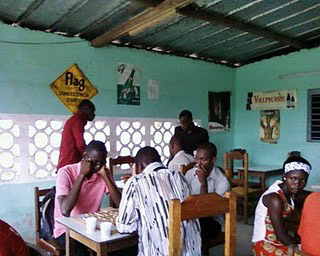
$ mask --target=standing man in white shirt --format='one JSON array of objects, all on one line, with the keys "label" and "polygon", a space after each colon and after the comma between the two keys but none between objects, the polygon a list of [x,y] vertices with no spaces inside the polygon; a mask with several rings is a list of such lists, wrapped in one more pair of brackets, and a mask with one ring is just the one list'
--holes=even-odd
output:
[{"label": "standing man in white shirt", "polygon": [[[196,158],[197,166],[187,172],[185,176],[186,180],[188,181],[192,188],[192,194],[201,194],[212,193],[214,192],[222,196],[230,190],[230,185],[225,175],[221,172],[219,168],[214,165],[216,160],[217,150],[216,146],[213,143],[208,142],[201,144],[197,149],[196,154]],[[220,234],[223,223],[223,218],[219,217],[200,218],[201,232],[201,237],[208,237],[206,236],[214,237]]]},{"label": "standing man in white shirt", "polygon": [[192,155],[188,154],[184,151],[184,146],[183,141],[181,136],[175,135],[171,138],[169,144],[170,158],[168,159],[172,159],[168,164],[168,169],[171,171],[179,171],[181,165],[186,165],[195,161],[194,157]]},{"label": "standing man in white shirt", "polygon": [[[122,233],[131,233],[137,231],[139,237],[138,252],[138,256],[161,255],[169,255],[168,249],[169,201],[172,199],[177,198],[183,201],[190,195],[190,187],[179,172],[170,172],[161,162],[160,156],[155,148],[148,146],[139,150],[135,158],[136,163],[137,175],[131,177],[126,183],[123,190],[119,210],[119,214],[116,221],[118,231]],[[186,256],[201,256],[201,242],[199,222],[195,219],[181,222],[181,234],[182,240],[181,251],[181,255]]]}]

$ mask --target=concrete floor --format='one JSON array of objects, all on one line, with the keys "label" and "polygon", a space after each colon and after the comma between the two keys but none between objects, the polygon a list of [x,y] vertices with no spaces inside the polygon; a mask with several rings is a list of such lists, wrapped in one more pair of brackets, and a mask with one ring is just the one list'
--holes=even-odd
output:
[{"label": "concrete floor", "polygon": [[[238,221],[237,224],[236,246],[236,256],[249,256],[253,255],[252,248],[251,237],[252,239],[253,225],[251,224],[247,225],[242,222],[244,221]],[[224,245],[222,245],[210,249],[210,256],[223,256],[224,254]],[[253,221],[249,221],[249,223],[252,222]]]}]

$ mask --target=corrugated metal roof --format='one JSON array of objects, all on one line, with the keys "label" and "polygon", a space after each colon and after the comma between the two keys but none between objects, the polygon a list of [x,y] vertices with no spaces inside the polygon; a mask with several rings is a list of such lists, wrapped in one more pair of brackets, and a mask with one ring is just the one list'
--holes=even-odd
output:
[{"label": "corrugated metal roof", "polygon": [[185,0],[117,0],[53,0],[1,0],[0,5],[0,20],[6,23],[38,30],[61,34],[66,36],[79,37],[91,41],[93,46],[102,46],[112,43],[120,46],[141,48],[166,54],[170,54],[209,61],[235,67],[270,57],[320,45],[320,0],[283,0],[279,1],[261,0],[197,0],[175,7],[176,13],[164,19],[160,18],[156,24],[148,25],[146,29],[141,29],[140,21],[138,32],[131,29],[124,31],[138,20],[137,16],[141,14],[149,15],[151,10],[161,10],[160,17],[165,10],[158,5],[181,3]]}]

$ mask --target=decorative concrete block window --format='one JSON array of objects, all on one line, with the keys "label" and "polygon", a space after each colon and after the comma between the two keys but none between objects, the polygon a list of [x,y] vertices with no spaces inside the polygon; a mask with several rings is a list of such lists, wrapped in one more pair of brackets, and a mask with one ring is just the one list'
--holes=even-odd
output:
[{"label": "decorative concrete block window", "polygon": [[320,142],[320,89],[309,89],[308,92],[308,118],[307,137],[307,141],[310,142]]},{"label": "decorative concrete block window", "polygon": [[21,169],[21,164],[15,160],[20,156],[20,147],[18,142],[20,134],[20,129],[16,122],[12,119],[8,118],[9,119],[4,119],[0,120],[0,172],[1,176],[0,177],[2,181],[8,181],[14,179],[16,174],[19,174]]},{"label": "decorative concrete block window", "polygon": [[[29,115],[7,114],[0,114],[0,184],[9,183],[19,183],[45,181],[55,180],[56,176],[56,167],[58,163],[61,135],[64,123],[70,116],[46,115]],[[134,156],[140,148],[149,145],[156,148],[165,164],[169,156],[169,149],[168,144],[174,132],[174,128],[178,125],[178,119],[142,118],[128,118],[98,117],[92,122],[86,124],[84,137],[87,145],[92,139],[103,141],[108,151],[108,157],[124,156],[129,155]],[[129,166],[122,165],[120,169],[127,169]],[[200,125],[200,120],[195,120],[196,125]]]}]

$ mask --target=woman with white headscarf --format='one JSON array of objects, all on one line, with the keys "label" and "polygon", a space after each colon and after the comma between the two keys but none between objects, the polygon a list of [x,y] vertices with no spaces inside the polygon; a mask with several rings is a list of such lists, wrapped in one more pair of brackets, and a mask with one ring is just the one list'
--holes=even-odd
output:
[{"label": "woman with white headscarf", "polygon": [[293,255],[293,251],[298,251],[297,241],[288,233],[284,226],[284,219],[292,213],[294,208],[293,196],[300,192],[306,186],[311,167],[310,163],[305,158],[294,156],[288,158],[283,165],[283,174],[282,181],[278,180],[265,191],[259,200],[255,213],[254,229],[252,241],[253,243],[253,250],[256,256],[280,256]]}]

